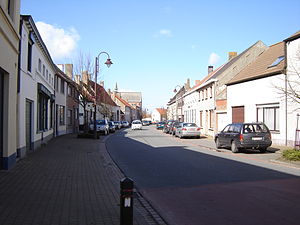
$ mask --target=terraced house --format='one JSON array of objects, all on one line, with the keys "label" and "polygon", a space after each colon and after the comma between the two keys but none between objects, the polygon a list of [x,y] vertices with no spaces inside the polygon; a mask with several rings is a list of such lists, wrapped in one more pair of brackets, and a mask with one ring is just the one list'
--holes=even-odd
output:
[{"label": "terraced house", "polygon": [[18,83],[18,62],[19,42],[20,38],[19,34],[20,12],[20,0],[0,0],[0,73],[0,169],[9,169],[15,164],[17,156],[16,150],[17,148],[16,142],[17,136],[17,132],[16,115]]}]

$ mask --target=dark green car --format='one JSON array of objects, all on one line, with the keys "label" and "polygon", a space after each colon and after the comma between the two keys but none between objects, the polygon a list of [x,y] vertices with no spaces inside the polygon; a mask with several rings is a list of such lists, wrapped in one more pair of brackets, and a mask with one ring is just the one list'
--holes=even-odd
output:
[{"label": "dark green car", "polygon": [[156,129],[160,129],[161,130],[164,128],[165,122],[163,121],[159,122],[156,124]]}]

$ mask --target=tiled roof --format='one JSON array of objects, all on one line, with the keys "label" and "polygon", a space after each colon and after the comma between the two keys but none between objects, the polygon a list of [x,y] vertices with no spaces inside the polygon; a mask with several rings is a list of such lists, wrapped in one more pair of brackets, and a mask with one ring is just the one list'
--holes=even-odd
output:
[{"label": "tiled roof", "polygon": [[294,34],[283,41],[287,41],[285,42],[290,41],[300,38],[300,30]]},{"label": "tiled roof", "polygon": [[[105,104],[113,106],[117,106],[117,104],[113,101],[104,88],[104,87],[99,84],[97,84],[97,93],[96,98],[97,96],[97,102],[100,103],[105,103]],[[94,90],[95,82],[94,82],[90,80],[89,83],[91,88]]]},{"label": "tiled roof", "polygon": [[271,46],[260,55],[257,58],[257,59],[247,66],[239,73],[229,81],[227,85],[229,85],[246,81],[260,78],[277,74],[282,74],[285,67],[285,59],[284,59],[278,64],[274,66],[270,66],[277,60],[279,56],[285,56],[285,44],[284,42],[280,42]]},{"label": "tiled roof", "polygon": [[156,110],[160,113],[158,114],[163,115],[167,114],[167,110],[163,108],[156,108]]},{"label": "tiled roof", "polygon": [[123,104],[128,107],[132,108],[132,107],[127,101],[116,95],[114,96]]}]

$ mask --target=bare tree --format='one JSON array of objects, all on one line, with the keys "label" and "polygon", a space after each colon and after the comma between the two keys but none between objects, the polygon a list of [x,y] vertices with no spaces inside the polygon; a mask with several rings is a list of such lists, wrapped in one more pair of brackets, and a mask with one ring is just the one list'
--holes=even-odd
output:
[{"label": "bare tree", "polygon": [[74,65],[75,80],[77,84],[76,86],[77,90],[80,94],[79,99],[79,104],[83,107],[83,111],[84,125],[83,127],[85,132],[89,131],[88,130],[88,120],[86,110],[89,103],[93,102],[94,90],[89,84],[89,80],[90,80],[93,73],[93,64],[90,55],[79,52],[77,57],[76,62]]}]

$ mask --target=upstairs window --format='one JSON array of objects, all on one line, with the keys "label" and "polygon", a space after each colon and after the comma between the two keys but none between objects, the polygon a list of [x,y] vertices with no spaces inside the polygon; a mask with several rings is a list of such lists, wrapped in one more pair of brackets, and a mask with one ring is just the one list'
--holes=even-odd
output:
[{"label": "upstairs window", "polygon": [[65,88],[64,85],[65,87],[64,81],[65,80],[61,79],[61,93],[64,94],[65,92]]},{"label": "upstairs window", "polygon": [[28,48],[27,63],[27,69],[30,73],[32,70],[32,42],[30,41],[28,41]]},{"label": "upstairs window", "polygon": [[41,59],[38,59],[38,70],[41,74],[42,65],[42,63]]},{"label": "upstairs window", "polygon": [[268,68],[276,66],[282,61],[283,61],[285,57],[283,56],[279,56]]},{"label": "upstairs window", "polygon": [[12,20],[14,20],[14,13],[15,1],[13,0],[8,0],[7,3],[7,11]]}]

